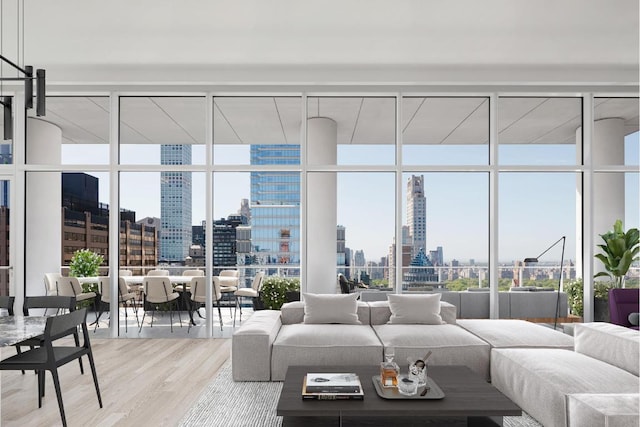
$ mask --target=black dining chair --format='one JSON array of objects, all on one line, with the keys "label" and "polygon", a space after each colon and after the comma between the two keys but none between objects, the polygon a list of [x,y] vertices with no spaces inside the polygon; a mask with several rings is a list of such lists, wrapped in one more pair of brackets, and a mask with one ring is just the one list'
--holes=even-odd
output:
[{"label": "black dining chair", "polygon": [[[50,371],[53,379],[63,426],[67,426],[59,379],[58,368],[74,360],[86,355],[89,361],[100,408],[103,407],[100,393],[95,365],[89,339],[88,329],[86,323],[86,308],[56,316],[48,317],[43,336],[43,345],[0,361],[0,370],[35,370],[38,374],[38,406],[42,407],[42,399],[44,395],[45,371]],[[67,346],[58,346],[53,343],[61,338],[67,337],[77,331],[80,325],[83,336],[83,345]]]},{"label": "black dining chair", "polygon": [[14,305],[15,297],[11,296],[0,296],[0,309],[5,309],[8,311],[8,315],[12,316],[14,315],[14,311],[13,307]]},{"label": "black dining chair", "polygon": [[[70,312],[75,311],[76,307],[76,297],[48,295],[49,296],[26,296],[23,305],[23,316],[31,316],[30,309],[45,309],[45,314],[47,309],[66,310]],[[19,355],[21,352],[21,347],[28,347],[31,349],[42,346],[43,342],[43,336],[40,335],[15,344],[16,350]],[[79,336],[77,330],[73,333],[76,347],[79,345]],[[79,362],[81,374],[84,374],[82,360],[79,358]],[[22,372],[24,375],[24,370]]]}]

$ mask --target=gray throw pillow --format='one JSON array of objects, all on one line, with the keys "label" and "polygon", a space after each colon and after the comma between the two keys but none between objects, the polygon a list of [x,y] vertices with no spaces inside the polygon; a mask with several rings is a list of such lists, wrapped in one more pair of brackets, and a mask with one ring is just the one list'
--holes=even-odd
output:
[{"label": "gray throw pillow", "polygon": [[388,298],[390,310],[392,314],[388,323],[391,324],[418,324],[439,325],[445,323],[440,315],[440,303],[441,293],[433,294],[409,295],[401,295],[389,294]]},{"label": "gray throw pillow", "polygon": [[638,312],[629,314],[628,319],[628,320],[633,326],[637,326],[639,325],[639,321],[640,313],[636,313]]},{"label": "gray throw pillow", "polygon": [[319,294],[303,293],[304,311],[304,324],[328,324],[332,323],[341,324],[361,324],[358,318],[357,311],[357,300],[358,294]]}]

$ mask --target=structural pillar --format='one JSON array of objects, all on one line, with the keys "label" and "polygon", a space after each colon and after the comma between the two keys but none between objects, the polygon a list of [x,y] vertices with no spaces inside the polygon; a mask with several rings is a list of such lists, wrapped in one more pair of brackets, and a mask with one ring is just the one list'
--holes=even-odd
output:
[{"label": "structural pillar", "polygon": [[[28,172],[26,178],[25,260],[26,270],[25,278],[26,284],[25,288],[27,296],[45,295],[44,273],[60,272],[61,260],[62,209],[61,196],[61,172]],[[60,164],[61,154],[62,133],[60,127],[39,119],[27,118],[26,159],[27,164]]]},{"label": "structural pillar", "polygon": [[[593,240],[597,245],[602,243],[600,235],[612,229],[614,222],[618,219],[624,220],[625,210],[625,180],[624,173],[614,172],[600,172],[593,175],[592,199],[597,201],[592,213],[592,220],[594,233]],[[620,118],[608,118],[594,121],[592,144],[592,165],[596,166],[605,165],[624,165],[624,120]],[[576,247],[578,251],[582,246],[582,220],[579,216],[576,225]],[[582,146],[582,127],[576,129],[576,142],[578,148]],[[581,256],[576,256],[576,270],[579,275],[582,271]],[[594,261],[593,274],[604,270],[602,264]],[[582,186],[580,181],[577,187],[578,196],[577,203],[581,204]],[[593,260],[583,260],[588,263]],[[580,204],[577,211],[581,211]]]},{"label": "structural pillar", "polygon": [[[307,175],[307,240],[306,244],[307,262],[307,291],[313,293],[336,293],[337,269],[337,174],[333,172],[312,172]],[[330,118],[316,117],[308,119],[307,128],[307,147],[308,164],[313,165],[336,165],[337,159],[337,123]]]}]

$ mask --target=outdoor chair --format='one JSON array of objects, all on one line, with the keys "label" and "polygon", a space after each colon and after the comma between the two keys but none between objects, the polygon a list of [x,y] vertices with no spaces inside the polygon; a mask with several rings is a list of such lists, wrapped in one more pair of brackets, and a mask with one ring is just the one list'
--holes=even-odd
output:
[{"label": "outdoor chair", "polygon": [[154,269],[156,270],[151,270],[146,273],[146,276],[169,276],[170,274],[171,273],[167,270],[159,269]]},{"label": "outdoor chair", "polygon": [[59,273],[45,273],[44,278],[45,287],[46,295],[58,295],[58,281],[64,277]]},{"label": "outdoor chair", "polygon": [[[191,295],[191,305],[190,309],[197,312],[197,311],[201,305],[206,303],[206,298],[205,277],[192,277],[189,288]],[[219,280],[217,277],[213,277],[213,281],[212,298],[218,310],[221,330],[223,329],[223,322],[221,313],[220,300],[222,297],[220,290]],[[188,329],[188,333],[190,332],[191,322]]]},{"label": "outdoor chair", "polygon": [[205,275],[203,270],[195,269],[192,269],[188,270],[184,270],[182,274],[184,276],[203,276]]},{"label": "outdoor chair", "polygon": [[94,312],[96,307],[96,298],[97,294],[91,291],[89,292],[84,292],[82,286],[76,277],[67,277],[61,276],[57,281],[57,296],[70,296],[75,297],[77,303],[91,299],[93,300]]},{"label": "outdoor chair", "polygon": [[240,311],[240,323],[242,320],[242,310],[240,302],[240,297],[258,298],[262,285],[265,274],[264,272],[258,272],[254,277],[251,288],[241,288],[234,292],[234,294],[236,297],[236,308],[234,311],[234,319],[233,324],[235,328],[236,311],[239,307]]},{"label": "outdoor chair", "polygon": [[[168,304],[170,312],[171,332],[173,332],[173,309],[174,305],[177,311],[178,307],[178,300],[180,296],[179,292],[174,292],[171,282],[167,276],[154,276],[150,277],[145,277],[143,282],[144,302],[145,310],[139,331],[141,331],[146,313],[146,308],[148,304],[153,305],[151,327],[153,326],[154,314],[160,304]],[[178,309],[181,328],[182,326],[180,312]]]},{"label": "outdoor chair", "polygon": [[221,270],[218,276],[220,285],[220,289],[223,295],[227,295],[227,300],[229,308],[231,315],[231,294],[238,290],[239,282],[239,270]]},{"label": "outdoor chair", "polygon": [[[128,316],[127,307],[130,306],[135,314],[138,326],[140,326],[136,302],[136,294],[130,291],[124,279],[119,276],[118,283],[118,308],[121,302],[124,306],[125,312],[125,332],[128,332]],[[102,297],[98,316],[96,319],[94,333],[97,329],[99,319],[103,313],[102,306],[102,302],[110,306],[112,298],[111,299],[110,277],[101,277],[99,280],[99,291]],[[131,304],[127,304],[128,301]]]},{"label": "outdoor chair", "polygon": [[351,289],[349,283],[343,274],[338,274],[338,281],[340,288],[342,294],[347,294],[351,293]]},{"label": "outdoor chair", "polygon": [[[86,323],[86,307],[77,311],[73,311],[63,315],[48,317],[43,336],[43,345],[0,361],[0,370],[35,370],[38,374],[38,408],[42,407],[42,399],[45,393],[45,370],[50,371],[52,376],[63,426],[67,426],[59,379],[58,368],[76,359],[81,360],[81,356],[88,356],[100,408],[102,408],[102,403],[95,366]],[[53,344],[57,340],[75,333],[77,335],[78,326],[82,327],[83,345],[67,346],[58,346]]]},{"label": "outdoor chair", "polygon": [[133,276],[133,274],[131,270],[125,269],[121,269],[118,271],[118,275],[119,277],[126,276]]}]

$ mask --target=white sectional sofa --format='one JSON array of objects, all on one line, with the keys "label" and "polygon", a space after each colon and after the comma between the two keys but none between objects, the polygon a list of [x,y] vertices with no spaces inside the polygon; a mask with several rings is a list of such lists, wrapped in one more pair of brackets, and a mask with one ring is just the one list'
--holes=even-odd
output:
[{"label": "white sectional sofa", "polygon": [[[623,426],[618,421],[638,427],[639,395],[640,383],[638,373],[640,366],[640,336],[637,331],[605,323],[575,324],[575,351],[557,348],[493,348],[491,356],[491,368],[492,384],[546,427],[581,427],[586,425]],[[592,423],[597,419],[615,420],[608,424]],[[585,415],[584,411],[588,406],[591,416]],[[617,398],[612,394],[623,394],[624,397]],[[584,424],[586,418],[590,420],[588,424]],[[629,415],[635,410],[635,417]]]},{"label": "white sectional sofa", "polygon": [[304,322],[305,310],[303,301],[285,304],[280,311],[258,311],[235,332],[232,339],[232,368],[234,381],[282,381],[290,365],[374,365],[382,361],[385,347],[394,347],[397,362],[402,365],[407,358],[422,358],[429,349],[433,352],[429,360],[430,365],[465,365],[492,382],[495,387],[547,427],[618,426],[638,426],[639,353],[640,345],[638,332],[605,323],[575,324],[575,338],[543,326],[520,320],[456,319],[456,307],[446,302],[439,302],[443,324],[388,324],[392,311],[388,301],[357,302],[357,318],[360,324],[309,324]]}]

